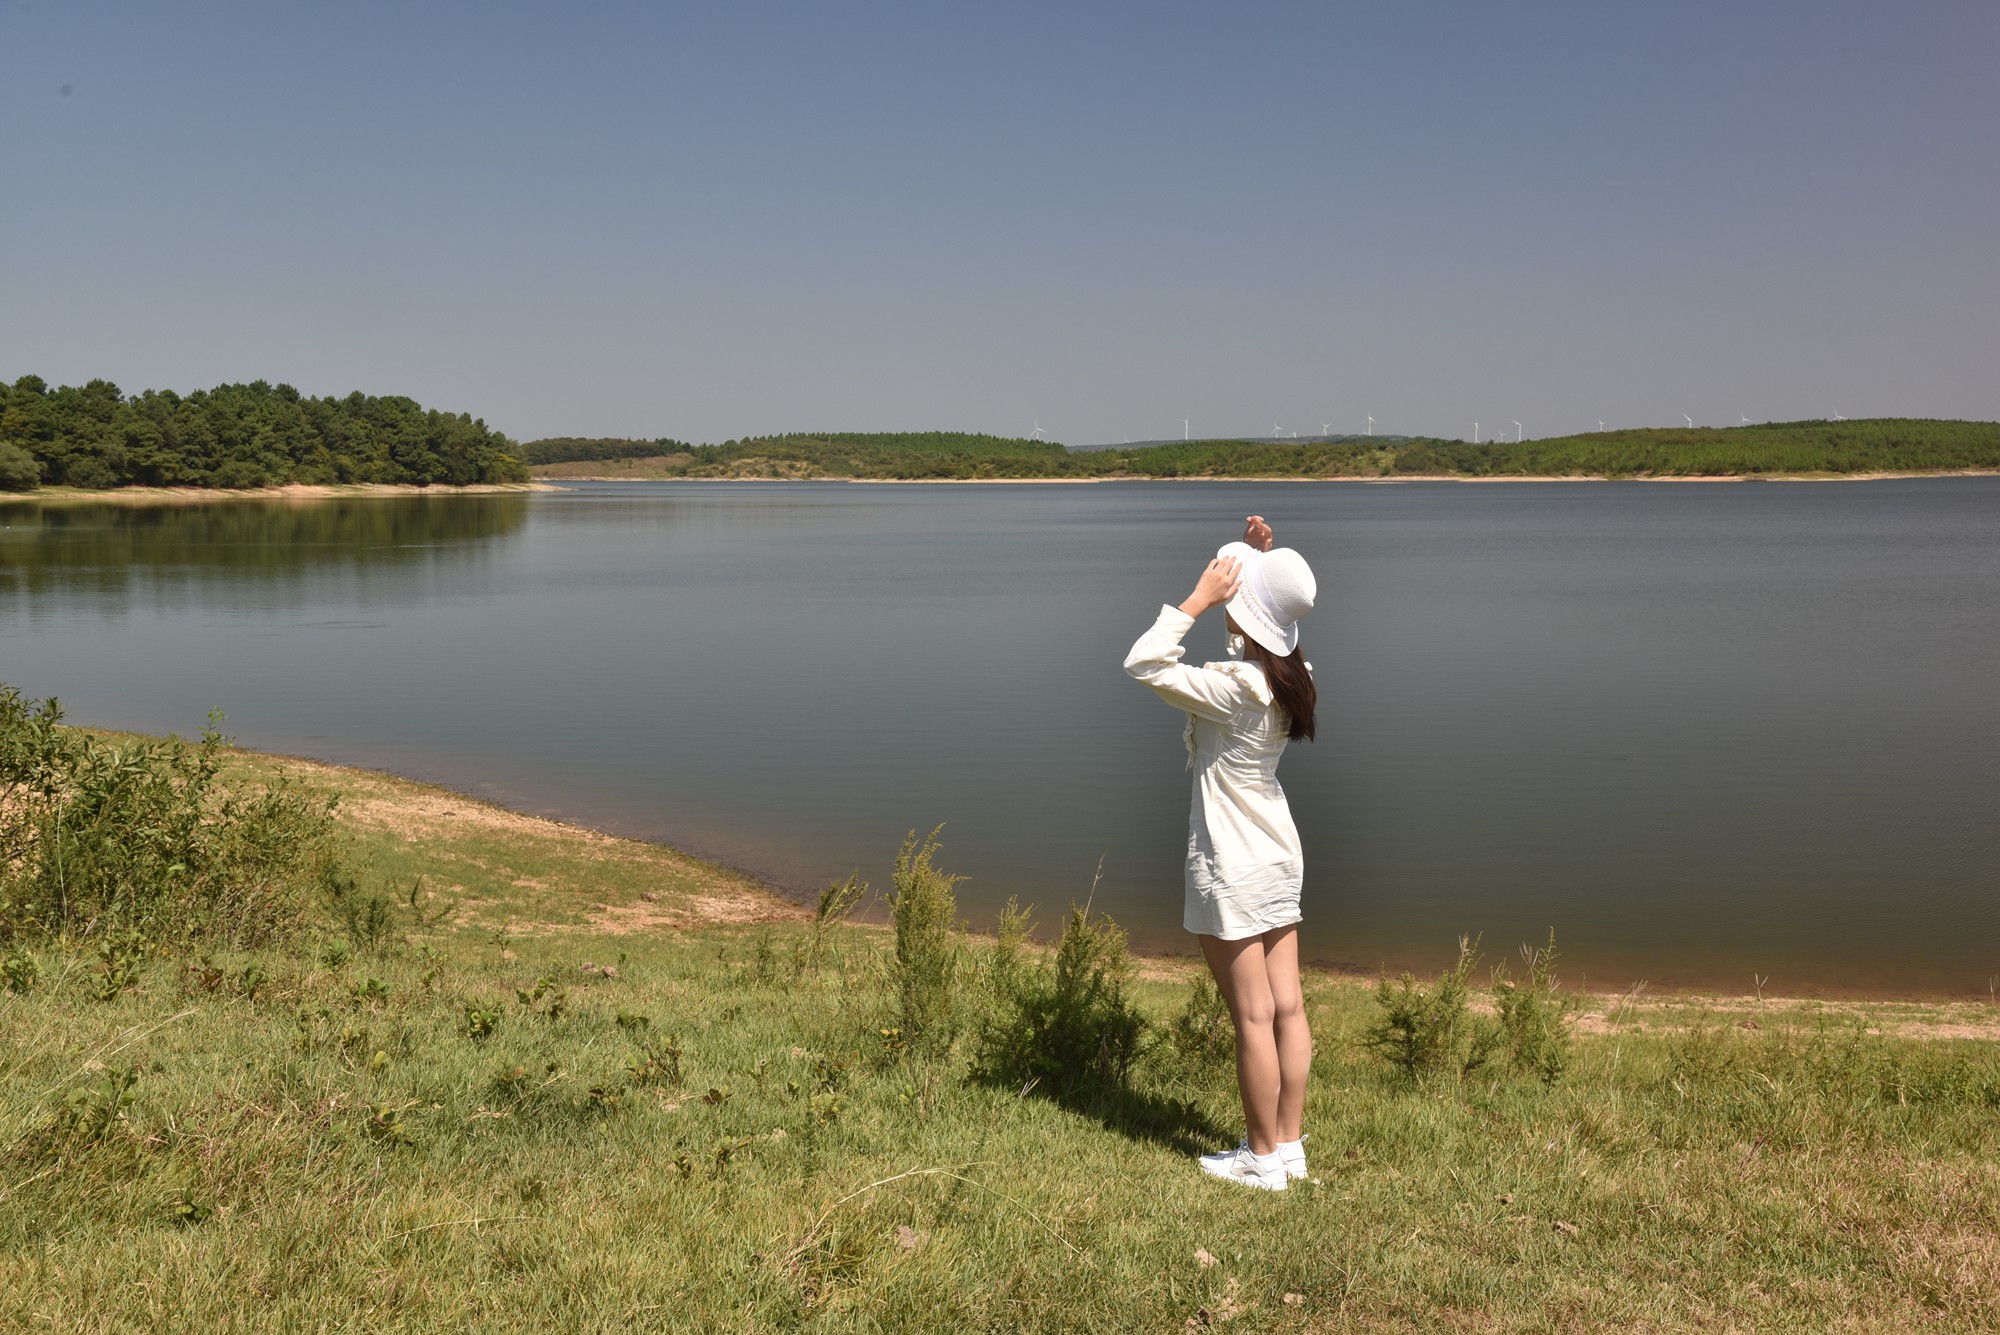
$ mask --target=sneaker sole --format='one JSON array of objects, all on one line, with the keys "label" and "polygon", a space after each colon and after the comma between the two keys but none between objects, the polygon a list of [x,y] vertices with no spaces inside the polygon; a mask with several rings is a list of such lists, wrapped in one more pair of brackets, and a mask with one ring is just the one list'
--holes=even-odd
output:
[{"label": "sneaker sole", "polygon": [[1273,1191],[1285,1191],[1290,1183],[1288,1178],[1282,1177],[1273,1182],[1258,1178],[1240,1176],[1224,1169],[1210,1168],[1205,1162],[1201,1167],[1205,1174],[1216,1179],[1258,1189]]}]

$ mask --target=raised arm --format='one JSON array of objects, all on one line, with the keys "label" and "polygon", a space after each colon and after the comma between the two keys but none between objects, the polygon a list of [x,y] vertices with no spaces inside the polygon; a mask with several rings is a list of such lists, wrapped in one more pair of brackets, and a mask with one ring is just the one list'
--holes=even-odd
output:
[{"label": "raised arm", "polygon": [[1234,594],[1240,580],[1240,566],[1231,558],[1216,558],[1207,564],[1193,592],[1177,607],[1163,607],[1153,626],[1135,643],[1123,665],[1127,674],[1147,685],[1174,707],[1219,722],[1231,717],[1242,695],[1239,683],[1227,674],[1182,664],[1184,649],[1180,641],[1203,612],[1227,602]]}]

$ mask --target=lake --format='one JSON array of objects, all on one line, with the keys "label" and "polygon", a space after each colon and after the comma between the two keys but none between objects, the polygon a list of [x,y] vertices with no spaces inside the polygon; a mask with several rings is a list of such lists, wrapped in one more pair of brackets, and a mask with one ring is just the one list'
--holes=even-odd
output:
[{"label": "lake", "polygon": [[[1569,982],[1775,991],[1988,994],[2000,956],[2000,477],[1825,483],[859,485],[835,483],[584,484],[567,493],[130,507],[12,501],[0,507],[0,681],[63,700],[72,722],[192,734],[215,706],[244,746],[396,771],[511,806],[691,849],[804,893],[854,868],[880,888],[903,834],[944,822],[942,866],[968,875],[960,900],[975,923],[1016,894],[1046,923],[1091,892],[1144,948],[1187,950],[1178,922],[1188,787],[1179,716],[1120,672],[1124,651],[1254,511],[1316,567],[1320,604],[1302,631],[1322,689],[1319,742],[1292,746],[1281,772],[1306,843],[1305,955],[1350,968],[1442,967],[1461,932],[1482,932],[1490,958],[1556,930]],[[1190,658],[1221,657],[1220,617],[1193,632]]]}]

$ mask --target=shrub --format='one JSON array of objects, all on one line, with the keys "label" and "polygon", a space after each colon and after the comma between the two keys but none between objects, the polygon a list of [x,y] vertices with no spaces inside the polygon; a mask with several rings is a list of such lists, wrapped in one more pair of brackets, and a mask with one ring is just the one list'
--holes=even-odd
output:
[{"label": "shrub", "polygon": [[846,878],[831,883],[820,891],[808,935],[797,961],[800,972],[809,969],[817,973],[823,959],[827,938],[833,925],[847,919],[869,891],[868,885],[859,879],[857,873],[850,873]]},{"label": "shrub", "polygon": [[1197,1070],[1213,1068],[1232,1062],[1235,1051],[1235,1033],[1225,1000],[1211,977],[1203,973],[1195,979],[1183,1010],[1172,1020],[1168,1032],[1168,1041],[1184,1065]]},{"label": "shrub", "polygon": [[103,1139],[134,1101],[138,1073],[136,1067],[111,1067],[103,1071],[94,1082],[68,1090],[57,1123],[62,1133],[87,1143],[94,1143]]},{"label": "shrub", "polygon": [[1017,963],[1008,970],[1007,990],[996,1012],[981,1028],[975,1070],[980,1077],[994,1083],[1023,1084],[1033,1081],[1059,1096],[1091,1088],[1106,1093],[1126,1090],[1147,1024],[1125,994],[1131,966],[1125,933],[1110,918],[1072,907],[1051,963],[1032,967]]},{"label": "shrub", "polygon": [[1022,950],[1032,933],[1031,911],[1019,904],[1017,897],[1010,897],[1002,909],[995,925],[995,940],[987,955],[985,963],[985,995],[990,1004],[1006,1005],[1013,998],[1022,960]]},{"label": "shrub", "polygon": [[959,947],[953,931],[956,915],[955,884],[962,878],[942,872],[933,865],[940,825],[920,845],[914,831],[906,838],[896,859],[891,913],[896,945],[894,973],[903,1033],[912,1047],[933,1052],[948,1046],[953,1036],[955,991]]},{"label": "shrub", "polygon": [[330,907],[345,931],[349,941],[356,950],[372,952],[381,950],[394,936],[395,924],[392,901],[378,893],[362,894],[354,878],[344,870],[335,869],[324,880],[324,891]]},{"label": "shrub", "polygon": [[232,790],[219,775],[224,740],[213,715],[198,740],[112,742],[60,725],[61,709],[54,699],[33,705],[12,688],[0,684],[0,936],[98,938],[135,931],[162,945],[206,941],[253,948],[297,928],[316,889],[335,871],[333,802],[280,782],[255,790]]},{"label": "shrub", "polygon": [[26,450],[11,442],[0,442],[0,491],[32,491],[39,486],[42,475],[42,465]]},{"label": "shrub", "polygon": [[38,986],[41,976],[39,963],[33,954],[17,948],[0,959],[0,981],[4,981],[9,991],[18,994],[31,992]]},{"label": "shrub", "polygon": [[1406,971],[1393,986],[1385,975],[1379,981],[1376,996],[1381,1015],[1363,1031],[1362,1043],[1416,1081],[1438,1076],[1460,1078],[1482,1067],[1502,1038],[1498,1026],[1475,1024],[1468,1011],[1469,978],[1478,961],[1477,941],[1461,936],[1456,962],[1427,990]]},{"label": "shrub", "polygon": [[1514,1069],[1536,1073],[1545,1084],[1554,1084],[1566,1069],[1570,1047],[1571,1018],[1578,1005],[1576,997],[1558,993],[1555,969],[1558,957],[1552,927],[1546,945],[1539,949],[1523,945],[1522,952],[1529,972],[1521,983],[1509,978],[1503,966],[1494,969],[1493,984],[1502,1047],[1507,1051]]}]

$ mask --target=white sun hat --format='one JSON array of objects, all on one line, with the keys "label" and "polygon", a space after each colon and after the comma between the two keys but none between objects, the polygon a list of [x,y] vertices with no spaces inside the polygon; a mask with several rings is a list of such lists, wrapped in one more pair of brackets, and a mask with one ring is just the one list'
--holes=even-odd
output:
[{"label": "white sun hat", "polygon": [[1298,620],[1313,607],[1317,585],[1309,565],[1297,551],[1284,547],[1264,553],[1242,542],[1231,542],[1218,549],[1218,558],[1233,558],[1241,565],[1239,589],[1227,604],[1227,612],[1241,632],[1281,658],[1290,655],[1298,646]]}]

